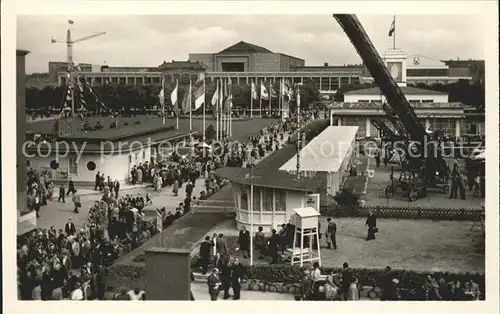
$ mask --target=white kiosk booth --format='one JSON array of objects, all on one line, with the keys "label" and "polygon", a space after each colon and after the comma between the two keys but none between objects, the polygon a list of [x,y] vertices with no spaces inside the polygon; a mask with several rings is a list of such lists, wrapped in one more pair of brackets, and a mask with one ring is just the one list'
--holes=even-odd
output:
[{"label": "white kiosk booth", "polygon": [[[312,263],[317,261],[321,267],[320,244],[318,225],[318,218],[320,214],[317,210],[311,207],[306,207],[304,208],[297,208],[293,210],[294,214],[291,218],[290,223],[295,226],[294,241],[294,247],[286,250],[285,260],[290,260],[291,265],[300,264],[301,268],[305,262],[310,262]],[[305,249],[304,242],[307,236],[309,240],[309,246]],[[299,239],[299,245],[297,248],[297,239]],[[315,242],[316,244],[316,248],[312,247]],[[312,241],[314,237],[317,241]]]}]

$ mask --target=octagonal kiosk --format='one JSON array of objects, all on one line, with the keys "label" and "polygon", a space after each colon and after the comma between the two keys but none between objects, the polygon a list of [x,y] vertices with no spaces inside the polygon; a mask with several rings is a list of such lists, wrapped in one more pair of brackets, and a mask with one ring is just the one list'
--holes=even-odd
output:
[{"label": "octagonal kiosk", "polygon": [[[318,225],[318,218],[320,214],[317,210],[311,207],[306,207],[304,208],[297,208],[293,209],[294,214],[292,215],[290,223],[295,226],[294,239],[294,247],[287,249],[285,259],[291,261],[291,265],[300,264],[301,268],[305,262],[310,262],[312,263],[317,261],[321,267],[320,244]],[[306,236],[308,239],[308,247],[304,247]],[[316,244],[316,248],[313,248],[313,244]],[[312,241],[314,237],[317,241]]]}]

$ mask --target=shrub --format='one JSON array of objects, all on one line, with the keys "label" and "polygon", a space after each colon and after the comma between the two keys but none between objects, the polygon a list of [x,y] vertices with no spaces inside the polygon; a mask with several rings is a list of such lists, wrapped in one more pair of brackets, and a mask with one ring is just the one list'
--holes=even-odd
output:
[{"label": "shrub", "polygon": [[338,205],[345,206],[352,206],[357,205],[360,197],[354,194],[348,189],[342,189],[341,191],[337,192],[337,193],[334,198],[334,199]]},{"label": "shrub", "polygon": [[[485,275],[478,273],[475,274],[469,273],[454,274],[450,273],[418,272],[407,270],[392,270],[391,275],[399,280],[400,286],[406,289],[413,289],[422,285],[428,275],[432,275],[436,278],[444,278],[446,282],[454,280],[459,280],[463,283],[472,279],[478,284],[483,295],[485,290]],[[303,269],[297,266],[287,265],[264,265],[260,266],[252,266],[247,269],[247,275],[249,280],[257,280],[272,283],[282,283],[287,284],[300,282],[303,276]],[[385,275],[385,269],[373,269],[359,268],[353,270],[354,276],[357,277],[361,286],[381,287]],[[343,269],[339,268],[323,267],[321,270],[323,274],[336,273],[341,274]]]}]

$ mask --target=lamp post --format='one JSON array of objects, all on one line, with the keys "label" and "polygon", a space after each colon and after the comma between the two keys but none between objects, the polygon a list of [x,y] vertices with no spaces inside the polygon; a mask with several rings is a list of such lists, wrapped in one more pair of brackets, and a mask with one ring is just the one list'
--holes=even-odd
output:
[{"label": "lamp post", "polygon": [[297,146],[296,144],[297,150],[297,167],[296,165],[297,171],[297,179],[300,179],[300,160],[301,140],[302,140],[300,128],[300,88],[302,84],[298,83],[296,91],[297,95],[297,108],[296,112],[297,116],[297,129],[298,127],[297,136]]}]

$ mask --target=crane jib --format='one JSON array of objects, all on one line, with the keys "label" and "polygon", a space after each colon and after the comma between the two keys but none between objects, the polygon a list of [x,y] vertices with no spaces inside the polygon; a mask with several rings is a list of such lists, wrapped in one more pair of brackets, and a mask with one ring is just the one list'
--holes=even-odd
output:
[{"label": "crane jib", "polygon": [[394,79],[393,79],[383,61],[360,22],[355,15],[345,14],[333,14],[334,17],[343,29],[367,67],[376,84],[378,85],[383,93],[386,97],[388,103],[398,117],[406,134],[408,134],[409,139],[420,142],[423,142],[427,135],[424,128],[419,121],[413,109]]}]

